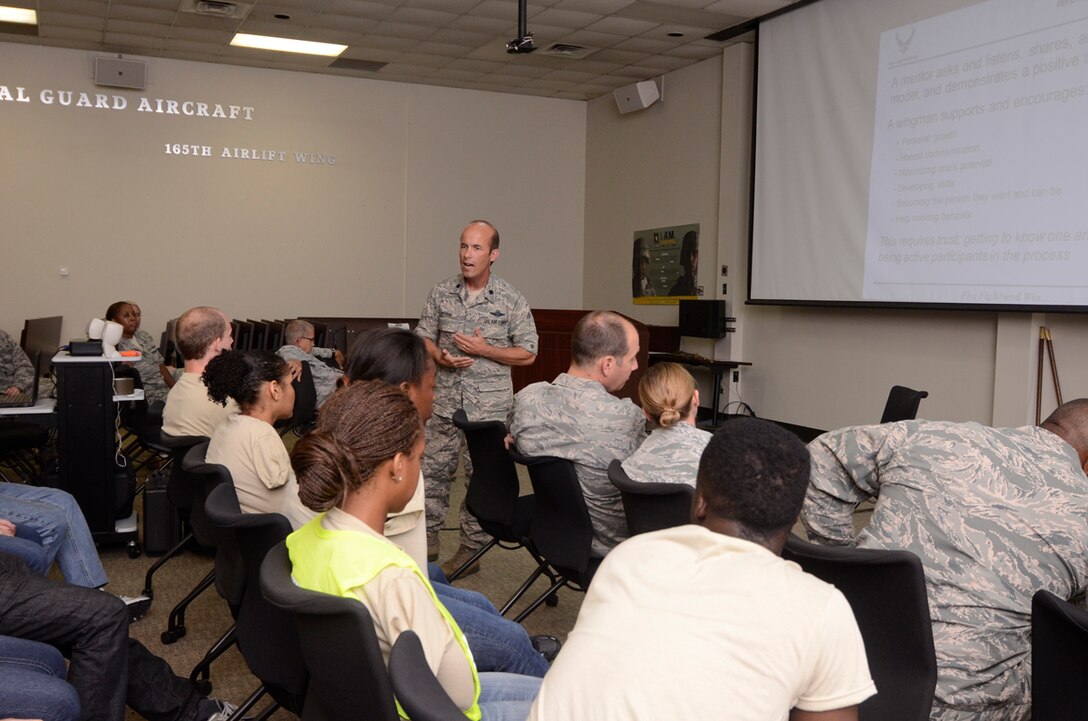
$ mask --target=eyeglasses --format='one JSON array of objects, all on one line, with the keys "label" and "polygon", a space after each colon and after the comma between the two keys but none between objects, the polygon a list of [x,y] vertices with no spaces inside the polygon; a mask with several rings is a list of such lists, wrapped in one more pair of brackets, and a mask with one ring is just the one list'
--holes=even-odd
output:
[{"label": "eyeglasses", "polygon": [[316,342],[314,337],[300,337],[299,340],[304,340],[312,342]]}]

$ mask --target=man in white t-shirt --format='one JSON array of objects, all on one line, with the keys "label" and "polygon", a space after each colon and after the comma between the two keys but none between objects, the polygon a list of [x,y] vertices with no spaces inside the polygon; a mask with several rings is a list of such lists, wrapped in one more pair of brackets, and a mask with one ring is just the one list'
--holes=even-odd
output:
[{"label": "man in white t-shirt", "polygon": [[743,721],[857,721],[857,705],[875,693],[859,631],[849,605],[839,591],[779,556],[801,508],[809,478],[810,460],[804,444],[771,422],[738,418],[715,435],[702,455],[693,505],[693,524],[637,536],[620,544],[604,560],[590,586],[572,633],[544,680],[529,720],[592,719],[596,721],[657,721],[668,718]]}]

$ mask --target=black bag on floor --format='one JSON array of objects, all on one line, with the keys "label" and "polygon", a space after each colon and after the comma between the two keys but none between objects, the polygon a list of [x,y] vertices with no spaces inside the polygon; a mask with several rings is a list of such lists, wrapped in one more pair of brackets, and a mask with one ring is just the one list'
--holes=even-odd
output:
[{"label": "black bag on floor", "polygon": [[181,521],[176,510],[167,497],[167,485],[170,475],[170,470],[157,470],[150,476],[145,487],[143,503],[144,507],[143,521],[144,527],[144,550],[150,556],[158,556],[163,554],[176,544],[182,537]]}]

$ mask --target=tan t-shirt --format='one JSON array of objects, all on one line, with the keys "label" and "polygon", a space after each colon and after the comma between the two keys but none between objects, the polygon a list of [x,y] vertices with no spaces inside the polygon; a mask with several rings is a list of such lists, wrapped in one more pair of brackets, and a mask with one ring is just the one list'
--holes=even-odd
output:
[{"label": "tan t-shirt", "polygon": [[229,417],[216,428],[208,447],[207,462],[223,465],[230,471],[241,509],[245,513],[280,513],[287,517],[293,529],[298,529],[317,514],[304,507],[299,499],[297,481],[284,443],[273,427],[265,421],[245,415],[239,414]]},{"label": "tan t-shirt", "polygon": [[173,436],[200,436],[211,437],[218,425],[228,417],[239,412],[239,407],[233,399],[228,399],[225,407],[209,399],[207,389],[198,373],[183,373],[168,393],[163,413],[163,431]]}]

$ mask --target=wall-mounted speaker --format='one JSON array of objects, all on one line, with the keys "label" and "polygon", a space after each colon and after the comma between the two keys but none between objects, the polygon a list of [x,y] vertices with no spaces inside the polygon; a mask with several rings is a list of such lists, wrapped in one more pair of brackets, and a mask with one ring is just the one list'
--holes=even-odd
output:
[{"label": "wall-mounted speaker", "polygon": [[101,86],[126,88],[130,89],[143,90],[146,84],[146,63],[142,61],[120,59],[113,57],[95,57],[95,84]]},{"label": "wall-mounted speaker", "polygon": [[647,108],[660,99],[660,92],[654,80],[647,80],[619,88],[614,91],[614,96],[620,113],[623,114]]},{"label": "wall-mounted speaker", "polygon": [[726,325],[730,322],[735,322],[736,318],[726,316],[726,301],[721,299],[707,300],[688,300],[680,299],[679,304],[679,331],[681,336],[688,337],[720,339],[736,329]]}]

